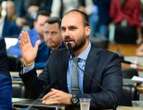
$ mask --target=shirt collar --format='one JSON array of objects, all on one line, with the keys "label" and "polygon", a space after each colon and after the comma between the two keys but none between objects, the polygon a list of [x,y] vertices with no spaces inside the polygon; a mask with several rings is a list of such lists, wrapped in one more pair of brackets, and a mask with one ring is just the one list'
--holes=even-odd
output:
[{"label": "shirt collar", "polygon": [[[77,58],[79,58],[83,60],[86,60],[88,55],[91,48],[91,42],[89,40],[89,43],[86,49],[77,56]],[[72,59],[72,56],[70,56],[70,59]]]},{"label": "shirt collar", "polygon": [[91,43],[90,41],[86,49],[78,55],[78,58],[85,60],[87,59],[89,52],[91,48]]}]

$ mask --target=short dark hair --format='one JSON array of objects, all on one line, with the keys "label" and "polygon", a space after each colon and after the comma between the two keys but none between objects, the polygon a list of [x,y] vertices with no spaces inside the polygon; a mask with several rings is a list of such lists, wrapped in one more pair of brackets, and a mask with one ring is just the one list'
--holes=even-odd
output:
[{"label": "short dark hair", "polygon": [[39,10],[38,12],[35,20],[37,20],[38,16],[40,15],[49,17],[50,15],[50,13],[48,11],[44,10]]},{"label": "short dark hair", "polygon": [[68,14],[73,12],[77,12],[77,13],[81,14],[81,15],[83,19],[84,24],[85,26],[89,26],[89,24],[88,15],[82,11],[77,9],[73,9],[69,11],[64,14],[64,16]]},{"label": "short dark hair", "polygon": [[49,17],[47,21],[44,23],[53,24],[57,23],[59,26],[60,28],[61,24],[61,19],[57,17]]}]

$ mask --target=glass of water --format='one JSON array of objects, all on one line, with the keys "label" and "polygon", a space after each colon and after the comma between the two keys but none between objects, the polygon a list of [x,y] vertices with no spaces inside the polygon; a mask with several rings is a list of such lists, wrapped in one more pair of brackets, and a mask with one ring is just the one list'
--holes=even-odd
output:
[{"label": "glass of water", "polygon": [[90,103],[91,99],[89,98],[80,98],[80,110],[90,110]]}]

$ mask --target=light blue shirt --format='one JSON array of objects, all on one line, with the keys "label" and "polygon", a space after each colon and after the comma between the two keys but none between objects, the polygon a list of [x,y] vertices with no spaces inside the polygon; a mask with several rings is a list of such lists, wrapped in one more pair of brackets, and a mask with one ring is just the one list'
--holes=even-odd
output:
[{"label": "light blue shirt", "polygon": [[[79,66],[78,70],[79,76],[78,74],[79,78],[79,87],[82,94],[83,94],[83,85],[84,73],[83,72],[85,69],[86,60],[88,56],[91,46],[91,45],[90,41],[89,44],[87,48],[81,53],[76,57],[81,59],[80,60],[78,63],[78,68]],[[72,76],[72,60],[70,56],[70,59],[68,63],[67,78],[67,84],[69,92],[71,93],[71,84],[72,78],[71,80]]]}]

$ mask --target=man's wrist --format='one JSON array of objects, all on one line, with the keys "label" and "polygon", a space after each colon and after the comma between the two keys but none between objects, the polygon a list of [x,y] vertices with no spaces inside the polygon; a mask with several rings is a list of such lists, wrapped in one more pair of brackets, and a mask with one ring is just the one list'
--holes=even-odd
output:
[{"label": "man's wrist", "polygon": [[30,63],[32,64],[26,65],[23,63],[23,65],[22,72],[19,74],[24,74],[30,71],[34,68],[35,64],[35,62]]},{"label": "man's wrist", "polygon": [[34,61],[30,63],[27,63],[23,62],[23,66],[26,67],[32,67],[30,66],[34,65]]},{"label": "man's wrist", "polygon": [[79,99],[76,95],[72,95],[71,100],[71,104],[75,105],[79,103]]}]

